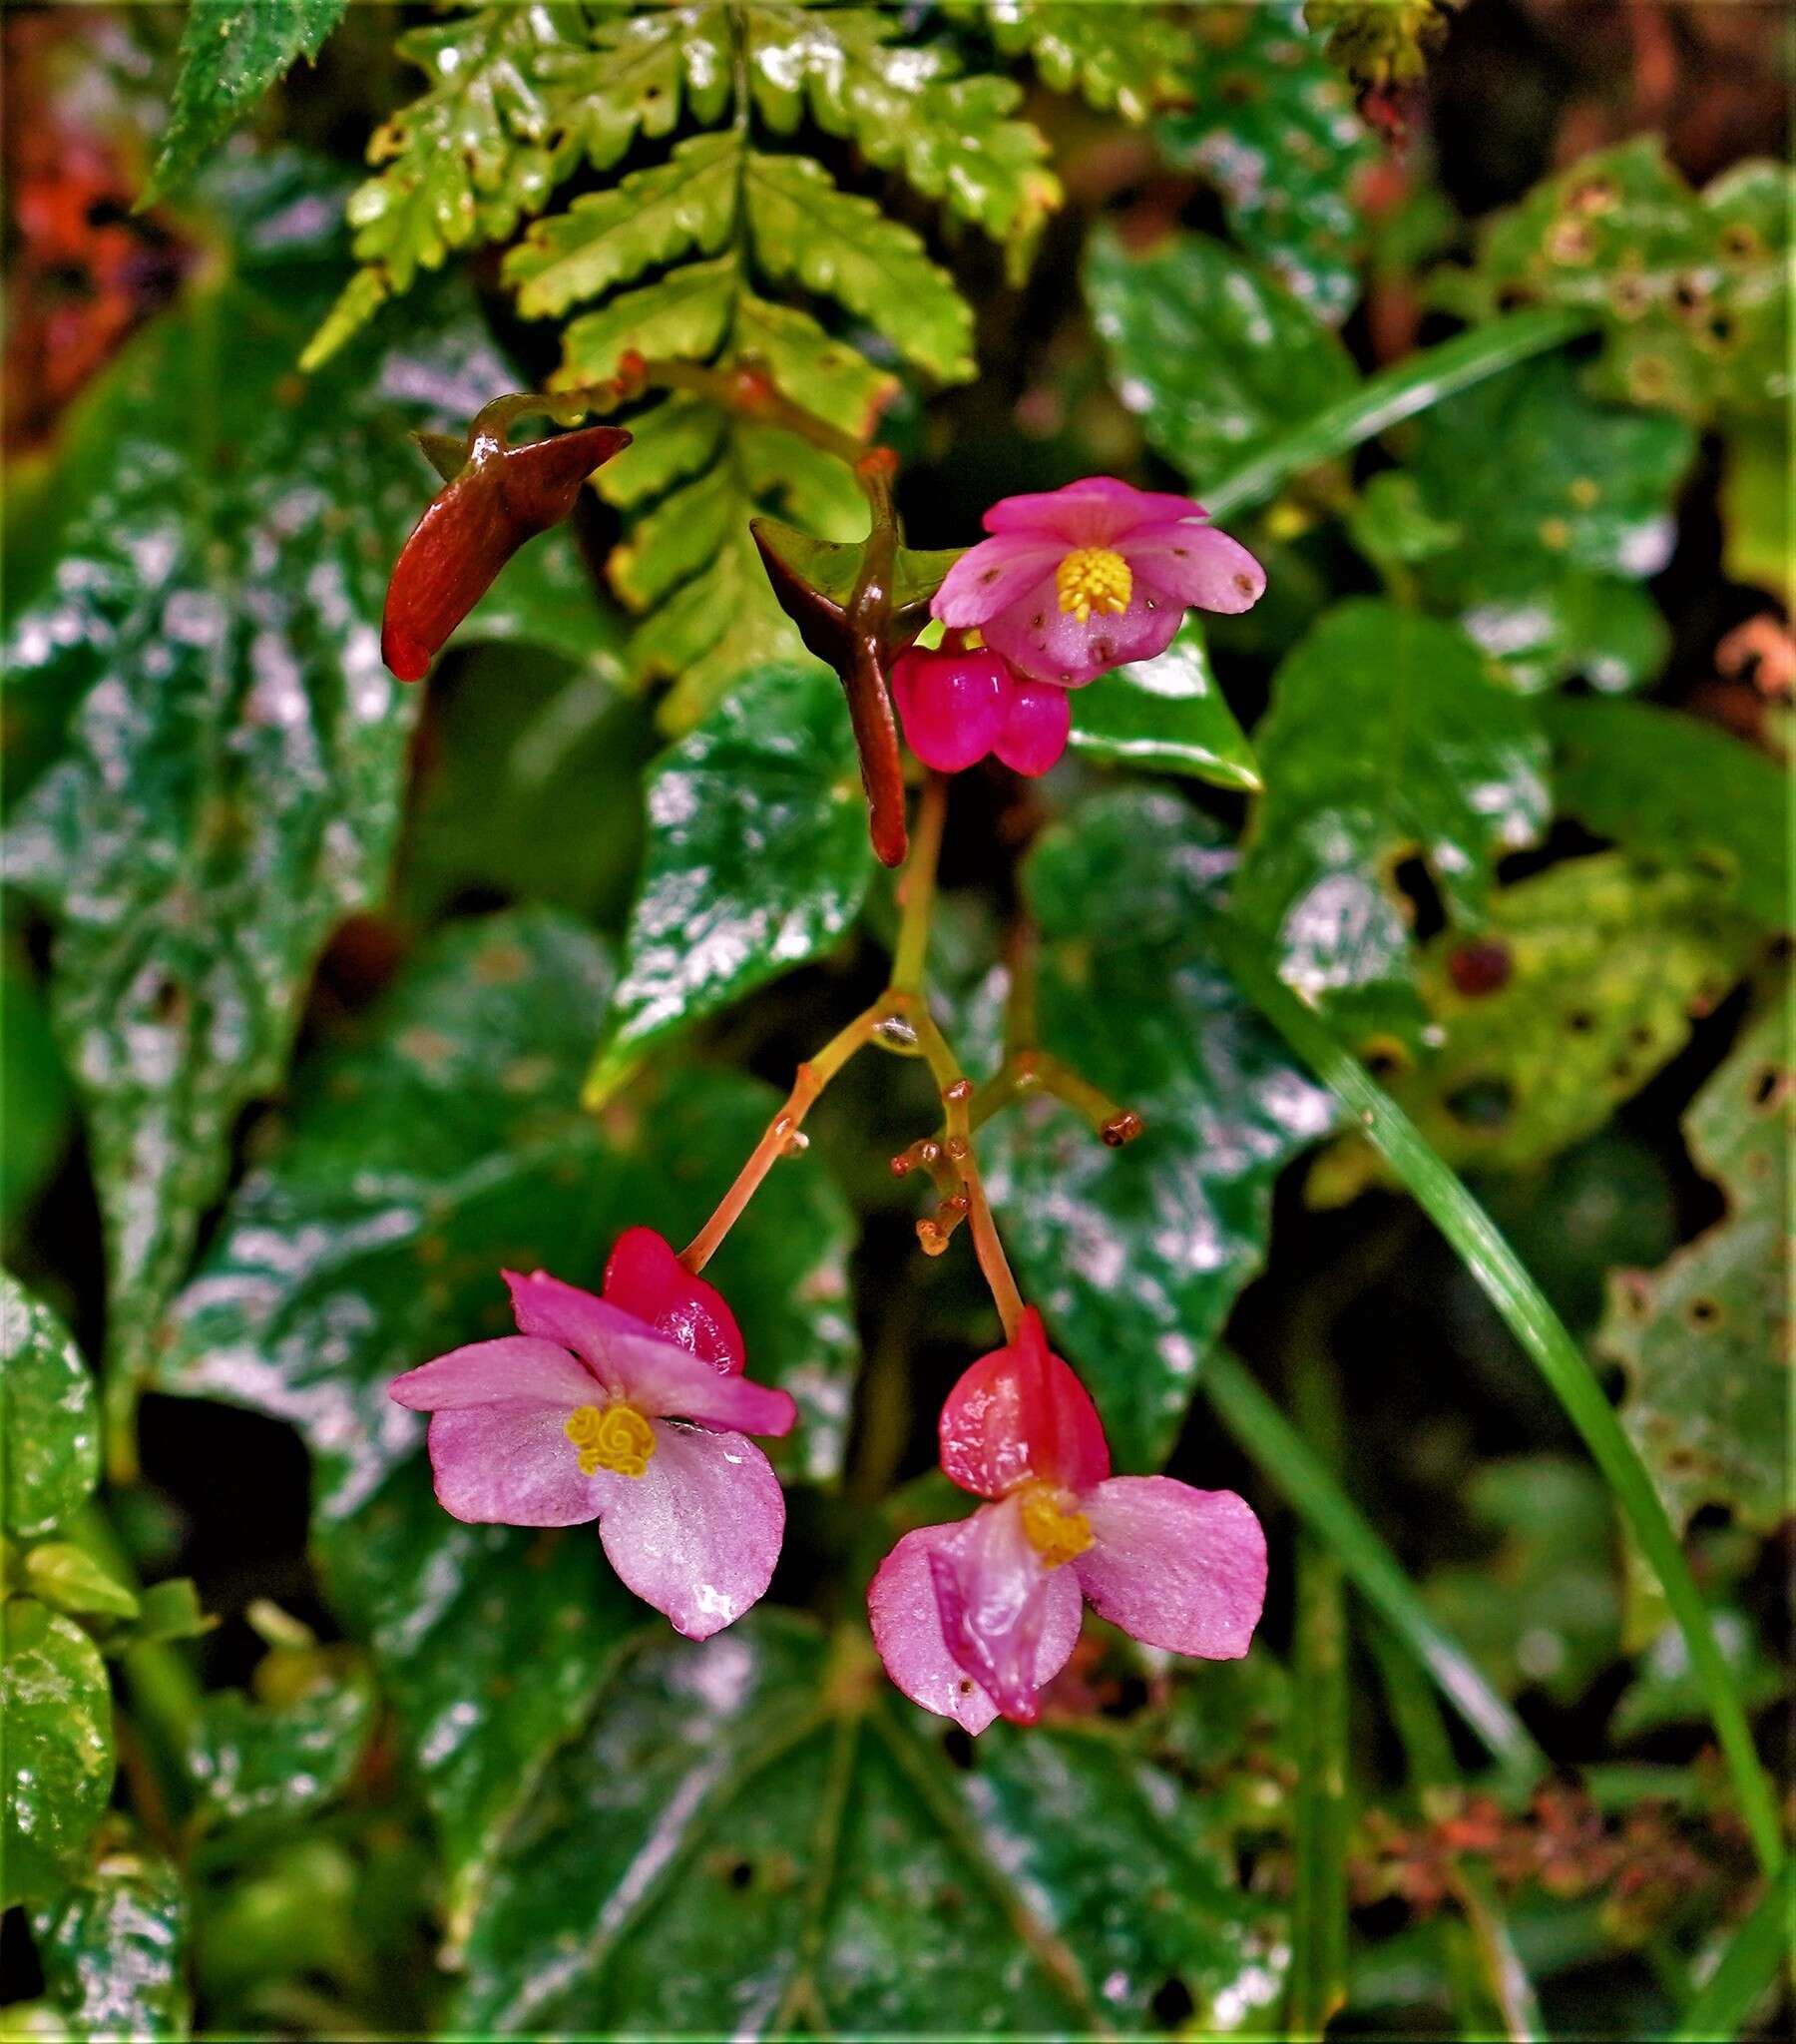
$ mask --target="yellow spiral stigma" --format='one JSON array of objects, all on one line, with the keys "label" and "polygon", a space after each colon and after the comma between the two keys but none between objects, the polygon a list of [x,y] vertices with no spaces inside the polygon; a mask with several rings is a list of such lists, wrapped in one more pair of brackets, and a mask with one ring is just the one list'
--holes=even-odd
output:
[{"label": "yellow spiral stigma", "polygon": [[1132,571],[1123,556],[1109,548],[1087,547],[1067,553],[1056,570],[1056,584],[1061,611],[1071,614],[1082,624],[1088,622],[1093,612],[1119,614],[1126,610],[1132,591]]},{"label": "yellow spiral stigma", "polygon": [[655,1437],[649,1420],[632,1406],[618,1402],[603,1409],[589,1404],[577,1408],[565,1423],[564,1433],[578,1447],[580,1472],[589,1477],[602,1468],[634,1478],[643,1476],[655,1452]]},{"label": "yellow spiral stigma", "polygon": [[1061,1498],[1066,1495],[1045,1484],[1033,1484],[1022,1494],[1021,1515],[1023,1532],[1049,1569],[1055,1569],[1090,1549],[1094,1539],[1088,1518],[1081,1512],[1062,1509]]}]

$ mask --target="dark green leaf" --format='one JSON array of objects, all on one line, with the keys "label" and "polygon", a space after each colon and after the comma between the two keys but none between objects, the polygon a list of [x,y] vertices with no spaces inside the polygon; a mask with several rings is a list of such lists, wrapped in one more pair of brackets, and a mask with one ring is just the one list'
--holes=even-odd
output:
[{"label": "dark green leaf", "polygon": [[1279,283],[1216,241],[1181,233],[1144,256],[1130,256],[1108,229],[1093,236],[1084,281],[1096,328],[1108,348],[1114,382],[1124,405],[1139,416],[1148,443],[1181,469],[1200,498],[1207,482],[1267,449],[1285,432],[1352,390],[1355,368],[1341,341]]},{"label": "dark green leaf", "polygon": [[[5,1018],[6,1046],[0,1065],[0,1225],[8,1235],[25,1216],[54,1173],[68,1144],[73,1122],[73,1099],[46,1010],[33,975],[9,948],[0,967],[0,1006]],[[10,783],[14,758],[9,745],[7,763]]]},{"label": "dark green leaf", "polygon": [[191,0],[181,46],[182,65],[165,134],[142,204],[185,182],[225,136],[302,54],[311,63],[344,13],[349,0]]},{"label": "dark green leaf", "polygon": [[1146,1132],[1123,1150],[1109,1150],[1069,1111],[1040,1101],[994,1123],[980,1150],[1025,1291],[1043,1310],[1055,1341],[1079,1367],[1098,1402],[1120,1468],[1156,1468],[1170,1449],[1210,1347],[1236,1294],[1264,1259],[1272,1183],[1287,1160],[1332,1125],[1327,1098],[1300,1076],[1211,961],[1204,935],[1234,860],[1212,825],[1173,797],[1125,791],[1089,800],[1043,837],[1026,870],[1029,899],[1042,939],[1039,1004],[1043,1045],[1143,1119]]},{"label": "dark green leaf", "polygon": [[115,1768],[111,1694],[104,1664],[90,1637],[70,1619],[29,1598],[14,1597],[0,1611],[5,1657],[0,1663],[0,1710],[6,1729],[4,1861],[0,1908],[22,1900],[49,1901],[60,1893],[80,1865],[110,1798]]},{"label": "dark green leaf", "polygon": [[1358,300],[1362,225],[1353,187],[1379,157],[1378,145],[1354,111],[1351,93],[1304,25],[1302,7],[1289,0],[1202,8],[1188,31],[1183,79],[1192,105],[1157,122],[1157,138],[1174,161],[1202,171],[1220,191],[1230,226],[1244,248],[1270,267],[1289,289],[1331,325],[1339,325]]},{"label": "dark green leaf", "polygon": [[1250,745],[1218,687],[1201,627],[1188,618],[1170,647],[1156,657],[1119,669],[1073,695],[1072,749],[1092,759],[1147,770],[1188,775],[1225,787],[1256,791],[1261,784]]},{"label": "dark green leaf", "polygon": [[820,665],[765,668],[747,677],[707,720],[668,754],[646,782],[649,836],[643,880],[628,934],[623,975],[612,1000],[601,1050],[586,1095],[595,1104],[609,1098],[655,1047],[789,968],[826,952],[858,915],[873,871],[852,733],[837,683]]},{"label": "dark green leaf", "polygon": [[126,1835],[108,1832],[91,1865],[51,1906],[33,1912],[32,1930],[44,1976],[44,2005],[55,2012],[70,2039],[184,2039],[191,2030],[191,1998],[185,1977],[190,1909],[179,1870],[159,1853]]},{"label": "dark green leaf", "polygon": [[504,373],[459,306],[434,308],[428,341],[302,383],[291,364],[328,246],[291,225],[318,218],[318,185],[286,158],[261,171],[239,206],[238,274],[222,252],[180,308],[153,324],[85,395],[59,440],[64,515],[45,565],[56,577],[28,590],[5,647],[14,678],[74,704],[70,747],[13,811],[6,840],[7,878],[37,894],[59,922],[51,989],[53,1020],[83,1102],[109,1244],[110,1354],[128,1371],[190,1256],[200,1215],[222,1188],[231,1127],[245,1102],[279,1078],[314,955],[335,920],[385,884],[414,702],[381,667],[377,628],[392,549],[422,503],[419,470],[402,434],[424,404]]},{"label": "dark green leaf", "polygon": [[1255,733],[1266,793],[1257,810],[1238,891],[1240,911],[1275,944],[1283,976],[1309,997],[1330,997],[1356,1025],[1400,1031],[1414,1024],[1408,915],[1393,886],[1394,870],[1407,855],[1424,859],[1453,921],[1463,929],[1483,922],[1498,857],[1529,843],[1548,822],[1547,747],[1532,709],[1491,682],[1479,653],[1460,631],[1385,602],[1353,598],[1328,612],[1276,672],[1271,709]]},{"label": "dark green leaf", "polygon": [[1693,1161],[1726,1192],[1727,1214],[1655,1272],[1616,1274],[1597,1347],[1627,1374],[1623,1419],[1677,1525],[1703,1505],[1725,1505],[1744,1525],[1769,1533],[1788,1511],[1789,1301],[1784,1277],[1792,1101],[1796,1093],[1788,1052],[1791,1018],[1787,1004],[1773,1002],[1758,1015],[1691,1104],[1683,1125]]},{"label": "dark green leaf", "polygon": [[78,1510],[95,1488],[99,1471],[99,1441],[93,1379],[73,1338],[58,1315],[6,1274],[0,1272],[0,1385],[4,1393],[5,1481],[5,1530],[16,1538],[40,1538]]},{"label": "dark green leaf", "polygon": [[286,1704],[258,1704],[241,1690],[211,1691],[206,1696],[183,1762],[196,1795],[196,1820],[208,1828],[284,1828],[332,1804],[348,1787],[373,1731],[374,1697],[365,1679],[320,1680]]},{"label": "dark green leaf", "polygon": [[930,1722],[874,1690],[884,1682],[860,1635],[828,1642],[792,1617],[764,1612],[702,1646],[657,1644],[625,1664],[587,1735],[558,1757],[510,1837],[468,1945],[466,1980],[450,2019],[457,2031],[501,2035],[579,2029],[602,2007],[608,2027],[654,2034],[791,2032],[964,2036],[999,2031],[1083,2035],[1110,2025],[1138,2031],[1168,1979],[1181,1983],[1197,2009],[1245,2017],[1275,1997],[1282,1963],[1275,1916],[1235,1886],[1233,1854],[1213,1834],[1209,1806],[1093,1723],[984,1734],[965,1773],[949,1762]]},{"label": "dark green leaf", "polygon": [[1558,805],[1597,833],[1650,860],[1671,859],[1711,877],[1718,893],[1769,932],[1791,925],[1783,861],[1789,791],[1777,762],[1699,719],[1650,705],[1597,703],[1574,697],[1542,705],[1543,720],[1554,748],[1554,785]]}]

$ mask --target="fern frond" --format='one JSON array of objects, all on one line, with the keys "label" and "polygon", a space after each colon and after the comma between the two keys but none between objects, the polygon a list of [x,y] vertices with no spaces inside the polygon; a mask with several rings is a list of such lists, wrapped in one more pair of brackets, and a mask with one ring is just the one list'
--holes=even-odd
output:
[{"label": "fern frond", "polygon": [[1100,111],[1114,110],[1130,123],[1142,123],[1153,111],[1180,100],[1189,26],[1176,24],[1153,0],[955,0],[954,13],[984,27],[996,46],[1007,57],[1027,53],[1045,83],[1054,91],[1079,94]]}]

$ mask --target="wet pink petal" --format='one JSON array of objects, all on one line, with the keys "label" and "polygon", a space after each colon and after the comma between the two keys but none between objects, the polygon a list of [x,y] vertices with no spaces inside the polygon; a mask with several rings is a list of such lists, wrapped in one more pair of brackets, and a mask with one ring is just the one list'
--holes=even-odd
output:
[{"label": "wet pink petal", "polygon": [[1215,612],[1238,613],[1255,604],[1265,589],[1265,571],[1247,549],[1224,533],[1201,525],[1157,524],[1129,534],[1121,548],[1136,577],[1178,606],[1195,606]]},{"label": "wet pink petal", "polygon": [[991,750],[1005,722],[1008,672],[994,654],[911,650],[898,659],[892,671],[893,691],[909,749],[927,766],[945,772],[957,772],[974,764]]},{"label": "wet pink petal", "polygon": [[603,1391],[593,1374],[560,1343],[518,1334],[457,1348],[392,1380],[388,1395],[411,1410],[438,1411],[494,1404],[552,1403],[562,1414]]},{"label": "wet pink petal", "polygon": [[1026,1310],[1016,1341],[985,1356],[969,1367],[947,1396],[939,1418],[941,1469],[960,1487],[987,1498],[997,1498],[1027,1481],[1040,1478],[1080,1492],[1102,1482],[1112,1466],[1102,1425],[1090,1395],[1068,1364],[1049,1350],[1039,1313],[1032,1307]]},{"label": "wet pink petal", "polygon": [[982,1507],[948,1539],[927,1554],[945,1646],[961,1668],[987,1691],[1004,1716],[1017,1723],[1032,1724],[1039,1715],[1039,1692],[1069,1659],[1082,1620],[1079,1582],[1069,1568],[1050,1569],[1023,1532],[1020,1501],[1011,1497]]},{"label": "wet pink petal", "polygon": [[1119,614],[1096,613],[1085,623],[1061,607],[1055,572],[1049,572],[1020,600],[986,621],[982,628],[987,643],[1026,678],[1072,687],[1082,686],[1116,667],[1150,657],[1164,650],[1182,622],[1183,605],[1163,596],[1136,576],[1127,609]]},{"label": "wet pink petal", "polygon": [[684,1268],[667,1240],[651,1229],[639,1226],[626,1230],[614,1247],[605,1270],[602,1291],[605,1301],[633,1315],[725,1373],[739,1373],[745,1366],[744,1344],[735,1317],[719,1290]]},{"label": "wet pink petal", "polygon": [[1005,720],[992,748],[1000,762],[1025,776],[1035,776],[1047,771],[1062,758],[1070,738],[1071,704],[1069,692],[1061,686],[1011,677]]},{"label": "wet pink petal", "polygon": [[1232,1659],[1245,1655],[1263,1606],[1267,1571],[1265,1537],[1253,1510],[1232,1491],[1200,1491],[1168,1477],[1114,1477],[1078,1500],[1090,1524],[1094,1544],[1070,1565],[1095,1610],[1144,1644],[1207,1659]]},{"label": "wet pink petal", "polygon": [[786,1392],[756,1383],[741,1375],[720,1373],[712,1364],[668,1340],[635,1344],[620,1365],[625,1399],[649,1416],[684,1418],[716,1430],[737,1430],[776,1437],[789,1432],[796,1419],[796,1404]]},{"label": "wet pink petal", "polygon": [[1201,507],[1189,498],[1167,493],[1143,492],[1112,476],[1084,478],[1053,492],[1018,495],[998,501],[984,515],[985,530],[993,534],[1041,533],[1055,535],[1070,546],[1106,544],[1136,525],[1202,515]]},{"label": "wet pink petal", "polygon": [[784,1495],[763,1453],[740,1433],[700,1431],[653,1421],[656,1447],[641,1477],[613,1476],[599,1530],[607,1555],[620,1577],[635,1594],[666,1614],[678,1632],[704,1640],[743,1615],[766,1591],[779,1553],[785,1518]]},{"label": "wet pink petal", "polygon": [[965,628],[979,626],[1027,592],[1043,574],[1051,575],[1073,543],[1061,537],[1005,536],[978,542],[958,559],[931,601],[932,615],[951,627]]},{"label": "wet pink petal", "polygon": [[431,1418],[427,1435],[437,1498],[446,1511],[462,1521],[556,1528],[584,1523],[598,1516],[607,1495],[602,1480],[581,1475],[577,1451],[563,1430],[572,1405],[506,1403],[437,1411]]},{"label": "wet pink petal", "polygon": [[589,1291],[570,1284],[542,1271],[526,1275],[506,1271],[501,1274],[510,1290],[514,1314],[519,1330],[572,1349],[616,1394],[622,1390],[618,1372],[606,1361],[614,1340],[624,1326],[633,1329],[639,1337],[649,1338],[648,1329]]},{"label": "wet pink petal", "polygon": [[1000,1714],[985,1689],[954,1660],[943,1637],[941,1616],[929,1557],[960,1532],[958,1525],[922,1527],[902,1537],[883,1561],[868,1590],[868,1609],[873,1639],[890,1678],[907,1697],[926,1710],[955,1719],[969,1734],[978,1735]]}]

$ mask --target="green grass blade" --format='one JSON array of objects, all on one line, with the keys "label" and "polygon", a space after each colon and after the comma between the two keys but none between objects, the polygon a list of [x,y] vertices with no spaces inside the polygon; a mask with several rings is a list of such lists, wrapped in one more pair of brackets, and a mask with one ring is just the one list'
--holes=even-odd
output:
[{"label": "green grass blade", "polygon": [[1288,477],[1348,452],[1373,436],[1521,360],[1561,345],[1588,329],[1591,319],[1579,312],[1551,308],[1523,309],[1492,320],[1411,355],[1370,378],[1201,492],[1203,503],[1214,519],[1269,498]]},{"label": "green grass blade", "polygon": [[1463,1645],[1433,1617],[1410,1577],[1317,1456],[1237,1358],[1218,1349],[1206,1361],[1202,1384],[1224,1425],[1319,1538],[1331,1545],[1353,1585],[1431,1676],[1453,1708],[1484,1743],[1505,1774],[1518,1788],[1529,1788],[1550,1771],[1550,1763],[1508,1702],[1495,1690]]},{"label": "green grass blade", "polygon": [[1735,1936],[1721,1960],[1671,2036],[1673,2044],[1710,2044],[1735,2037],[1774,1982],[1796,1939],[1796,1867],[1787,1863]]},{"label": "green grass blade", "polygon": [[1541,1372],[1581,1436],[1660,1585],[1699,1678],[1743,1817],[1765,1870],[1774,1872],[1784,1861],[1775,1794],[1755,1748],[1745,1710],[1677,1536],[1638,1456],[1587,1360],[1488,1215],[1401,1110],[1336,1039],[1326,1023],[1284,985],[1262,958],[1255,938],[1233,926],[1218,925],[1213,935],[1225,963],[1243,990],[1312,1070],[1335,1091],[1456,1251]]}]

